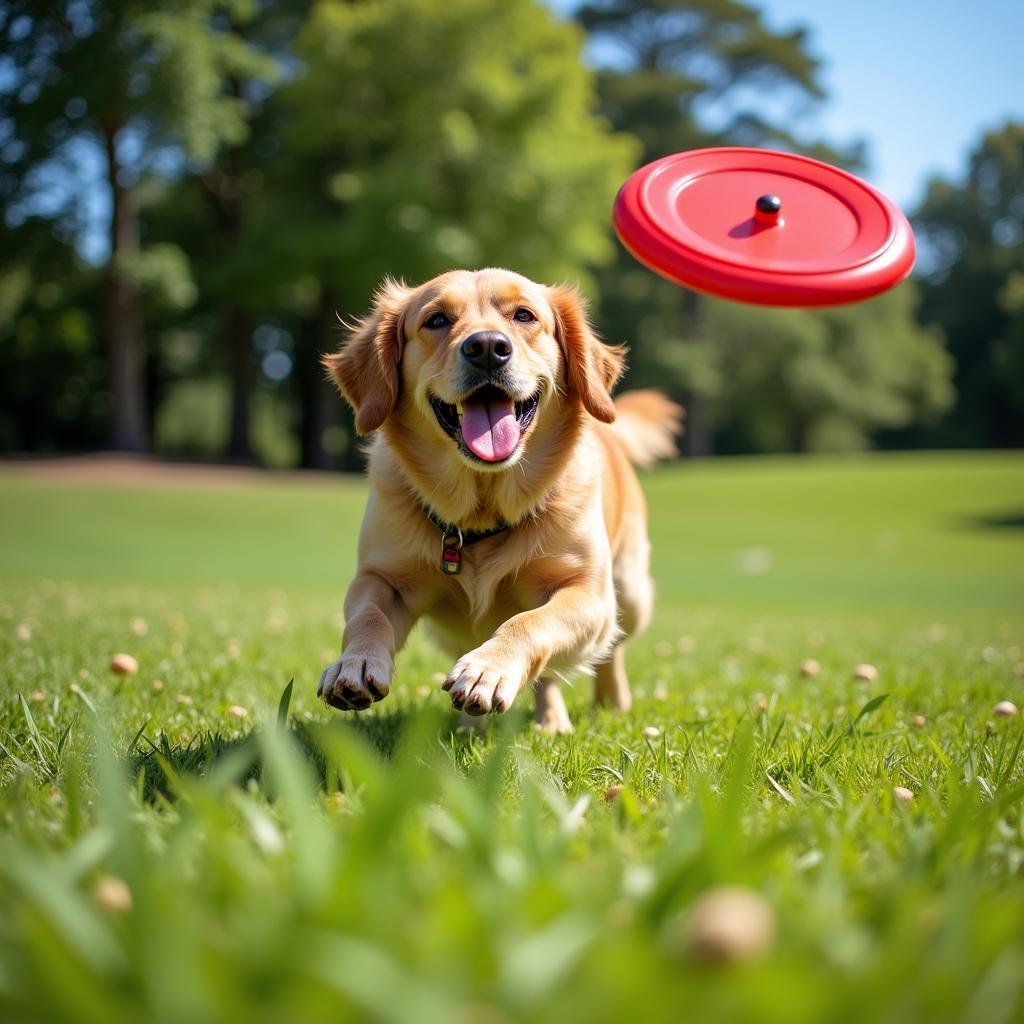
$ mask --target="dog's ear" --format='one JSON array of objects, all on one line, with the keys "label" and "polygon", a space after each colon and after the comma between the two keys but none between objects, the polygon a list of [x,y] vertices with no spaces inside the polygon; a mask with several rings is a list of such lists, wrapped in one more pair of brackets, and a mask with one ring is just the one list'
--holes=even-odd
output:
[{"label": "dog's ear", "polygon": [[566,362],[569,393],[577,395],[588,412],[597,419],[607,423],[615,421],[615,411],[610,392],[623,372],[626,347],[604,345],[592,330],[588,321],[585,301],[575,287],[564,285],[549,289],[549,300],[555,315],[556,336],[562,348]]},{"label": "dog's ear", "polygon": [[367,317],[357,323],[341,349],[322,358],[322,363],[354,411],[356,431],[361,435],[372,433],[383,424],[394,408],[399,394],[399,367],[404,341],[404,313],[411,290],[389,278],[382,283],[375,295],[373,308]]}]

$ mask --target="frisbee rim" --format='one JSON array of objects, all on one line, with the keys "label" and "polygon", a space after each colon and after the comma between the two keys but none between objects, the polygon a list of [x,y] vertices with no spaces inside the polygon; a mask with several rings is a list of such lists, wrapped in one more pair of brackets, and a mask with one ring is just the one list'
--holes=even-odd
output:
[{"label": "frisbee rim", "polygon": [[[915,247],[912,229],[900,208],[869,183],[840,168],[803,155],[751,147],[712,147],[667,155],[641,167],[630,176],[620,189],[613,208],[613,225],[622,244],[642,264],[681,286],[736,301],[777,306],[828,306],[860,301],[893,288],[909,275],[914,265]],[[816,267],[813,260],[786,259],[762,267],[737,248],[734,253],[686,226],[673,205],[684,190],[710,174],[747,171],[796,178],[830,195],[850,212],[858,227],[850,246],[822,260],[825,266]],[[878,241],[868,237],[869,249],[844,256],[859,243],[863,250],[865,231],[875,231]],[[662,221],[683,224],[683,230],[676,234]]]}]

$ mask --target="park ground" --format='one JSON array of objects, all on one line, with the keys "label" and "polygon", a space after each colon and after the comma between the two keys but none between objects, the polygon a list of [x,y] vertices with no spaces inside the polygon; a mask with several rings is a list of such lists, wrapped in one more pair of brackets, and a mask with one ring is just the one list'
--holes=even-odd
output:
[{"label": "park ground", "polygon": [[[1024,705],[1024,456],[1007,452],[839,457],[739,459],[675,465],[646,475],[659,606],[651,630],[628,647],[636,704],[630,715],[593,710],[585,678],[566,690],[577,733],[553,738],[533,731],[526,701],[481,737],[459,731],[439,683],[449,663],[417,632],[400,660],[392,696],[359,718],[328,712],[314,698],[320,667],[335,657],[366,489],[358,478],[205,471],[104,460],[0,465],[0,1019],[6,1021],[159,1022],[400,1021],[485,1023],[511,1021],[1024,1021],[1024,767],[1021,716],[995,713],[1000,701]],[[761,910],[745,948],[701,945],[702,898],[721,885],[742,886]],[[109,671],[116,653],[137,659],[136,675]]]}]

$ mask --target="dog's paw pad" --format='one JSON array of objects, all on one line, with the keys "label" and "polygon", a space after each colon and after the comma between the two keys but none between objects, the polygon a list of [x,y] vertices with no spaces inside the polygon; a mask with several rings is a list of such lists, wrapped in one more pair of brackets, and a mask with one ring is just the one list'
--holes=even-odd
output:
[{"label": "dog's paw pad", "polygon": [[444,682],[443,689],[448,691],[454,707],[471,715],[480,716],[492,713],[502,713],[510,706],[520,685],[513,677],[471,657],[467,657],[458,662]]},{"label": "dog's paw pad", "polygon": [[326,668],[322,674],[317,693],[328,705],[341,710],[364,710],[389,694],[394,665],[389,657],[381,656],[343,655],[339,660]]}]

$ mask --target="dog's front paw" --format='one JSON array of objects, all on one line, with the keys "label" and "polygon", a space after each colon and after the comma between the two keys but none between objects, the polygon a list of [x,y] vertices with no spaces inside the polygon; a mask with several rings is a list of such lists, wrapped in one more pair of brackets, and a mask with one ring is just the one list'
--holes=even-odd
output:
[{"label": "dog's front paw", "polygon": [[317,691],[318,697],[331,706],[341,710],[362,710],[387,696],[390,690],[394,667],[392,659],[385,654],[376,655],[350,654],[343,652],[341,658],[326,668],[322,673]]},{"label": "dog's front paw", "polygon": [[442,685],[443,689],[449,692],[454,707],[473,715],[484,715],[491,712],[500,713],[508,709],[525,681],[522,671],[514,666],[504,666],[488,659],[482,648],[466,655],[454,666]]}]

